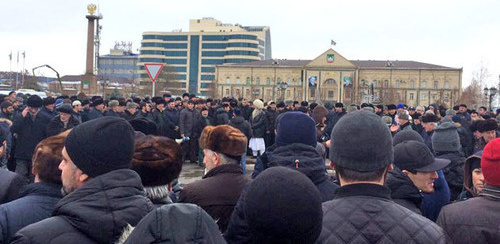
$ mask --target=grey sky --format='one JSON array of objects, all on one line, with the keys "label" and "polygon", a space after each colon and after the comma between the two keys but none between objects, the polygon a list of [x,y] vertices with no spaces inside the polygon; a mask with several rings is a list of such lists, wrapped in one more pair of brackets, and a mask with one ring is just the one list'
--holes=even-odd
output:
[{"label": "grey sky", "polygon": [[[133,0],[0,0],[0,22],[0,71],[9,71],[9,52],[13,53],[12,70],[17,70],[16,51],[26,51],[26,69],[45,64],[51,65],[63,75],[83,73],[85,68],[86,34],[87,22],[85,18],[87,3],[98,3],[104,18],[101,22],[103,27],[101,54],[107,54],[116,41],[133,41],[134,50],[140,48],[141,33],[145,31],[169,31],[180,28],[188,32],[189,19],[212,17],[226,23],[248,25],[265,25],[271,27],[273,58],[302,59],[313,59],[330,47],[330,38],[338,44],[333,48],[348,59],[397,60],[413,60],[457,68],[464,67],[463,80],[465,85],[469,83],[473,72],[483,63],[490,71],[489,85],[497,84],[500,71],[500,1],[489,0],[475,1],[444,0],[440,1],[354,1],[323,1],[315,0],[305,1],[261,0],[245,1],[199,0],[195,1]],[[20,55],[19,69],[22,69],[22,55]],[[48,71],[44,71],[44,75],[53,75]]]}]

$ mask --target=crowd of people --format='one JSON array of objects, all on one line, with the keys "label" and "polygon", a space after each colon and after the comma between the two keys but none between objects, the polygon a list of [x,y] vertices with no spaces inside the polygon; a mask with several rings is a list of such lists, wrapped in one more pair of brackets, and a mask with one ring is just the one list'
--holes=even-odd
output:
[{"label": "crowd of people", "polygon": [[[0,99],[0,243],[473,243],[500,243],[500,115],[481,106],[476,112],[461,104],[449,109],[434,105],[411,107],[404,104],[388,105],[295,102],[291,103],[228,98],[204,99],[187,93],[175,98],[168,94],[158,97],[115,98],[64,96],[43,98],[12,92]],[[185,185],[178,179],[185,164],[193,164],[206,169],[200,180]],[[254,167],[246,166],[248,156],[255,159]],[[247,175],[247,168],[253,172]]]}]

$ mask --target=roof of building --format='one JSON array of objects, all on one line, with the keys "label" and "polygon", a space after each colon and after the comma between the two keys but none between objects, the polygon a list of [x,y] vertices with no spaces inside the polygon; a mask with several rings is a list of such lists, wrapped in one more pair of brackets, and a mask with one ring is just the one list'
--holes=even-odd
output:
[{"label": "roof of building", "polygon": [[456,69],[452,68],[438,65],[414,61],[387,60],[352,60],[350,61],[360,68],[381,69],[438,69]]},{"label": "roof of building", "polygon": [[289,67],[302,67],[312,61],[310,60],[299,60],[277,59],[270,59],[268,60],[262,60],[249,62],[218,65],[221,66],[227,66],[248,67],[262,67],[271,66],[276,65],[274,66]]},{"label": "roof of building", "polygon": [[[437,65],[432,64],[413,61],[386,60],[385,60],[350,60],[353,64],[362,69],[452,69],[454,70],[458,68],[453,68]],[[264,60],[249,62],[232,64],[228,64],[218,65],[220,66],[253,67],[264,67],[276,65],[282,67],[303,67],[313,60],[300,60],[278,59],[271,59],[269,60]]]}]

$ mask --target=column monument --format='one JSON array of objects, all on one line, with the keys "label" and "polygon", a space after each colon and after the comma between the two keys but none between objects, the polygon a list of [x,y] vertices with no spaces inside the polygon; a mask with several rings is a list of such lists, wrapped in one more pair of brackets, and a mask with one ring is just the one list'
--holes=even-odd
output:
[{"label": "column monument", "polygon": [[94,54],[95,24],[95,20],[102,18],[102,16],[95,15],[96,8],[96,4],[88,4],[87,8],[89,15],[85,15],[88,20],[87,46],[86,61],[86,69],[85,73],[82,78],[81,85],[81,92],[83,92],[87,95],[97,95],[98,91],[97,83],[98,79],[97,75],[94,74]]}]

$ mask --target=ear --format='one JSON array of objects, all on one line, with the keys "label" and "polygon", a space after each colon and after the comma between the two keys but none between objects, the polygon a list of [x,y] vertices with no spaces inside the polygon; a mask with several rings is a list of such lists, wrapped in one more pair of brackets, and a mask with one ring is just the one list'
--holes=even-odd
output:
[{"label": "ear", "polygon": [[173,183],[174,182],[170,182],[168,185],[168,191],[171,192],[172,191]]},{"label": "ear", "polygon": [[82,173],[81,175],[80,173],[79,180],[81,183],[82,183],[88,180],[89,179],[91,178],[86,174]]}]

